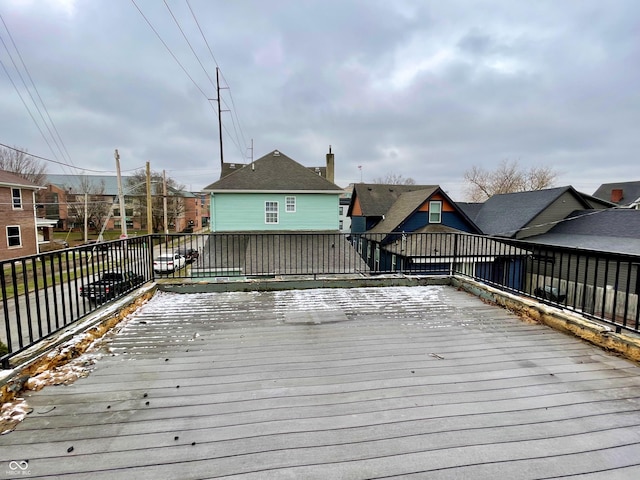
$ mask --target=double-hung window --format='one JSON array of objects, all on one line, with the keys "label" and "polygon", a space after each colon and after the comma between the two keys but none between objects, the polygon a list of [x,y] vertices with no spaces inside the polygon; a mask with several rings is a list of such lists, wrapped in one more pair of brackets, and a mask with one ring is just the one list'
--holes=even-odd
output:
[{"label": "double-hung window", "polygon": [[442,209],[442,201],[429,201],[429,223],[441,223]]},{"label": "double-hung window", "polygon": [[265,224],[279,224],[278,213],[278,202],[274,201],[265,201]]},{"label": "double-hung window", "polygon": [[21,247],[21,235],[20,226],[7,226],[6,231],[7,243],[8,247]]},{"label": "double-hung window", "polygon": [[287,196],[285,200],[286,200],[286,212],[291,213],[297,212],[296,211],[296,197],[294,196]]},{"label": "double-hung window", "polygon": [[12,207],[14,210],[18,209],[22,209],[22,200],[21,189],[17,188],[12,188]]}]

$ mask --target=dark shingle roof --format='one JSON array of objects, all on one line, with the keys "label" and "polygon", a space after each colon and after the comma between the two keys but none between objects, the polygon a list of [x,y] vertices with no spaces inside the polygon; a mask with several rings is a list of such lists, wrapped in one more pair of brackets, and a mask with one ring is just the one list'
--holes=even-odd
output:
[{"label": "dark shingle roof", "polygon": [[623,206],[628,205],[640,199],[640,181],[632,181],[628,182],[623,182],[602,184],[594,193],[593,196],[607,201],[611,201],[612,190],[617,189],[622,190],[623,198],[616,204]]},{"label": "dark shingle roof", "polygon": [[494,195],[484,202],[474,221],[484,234],[490,235],[513,236],[518,231],[524,227],[541,212],[562,195],[568,191],[573,192],[577,199],[583,203],[585,208],[589,208],[583,197],[570,186],[541,190]]},{"label": "dark shingle roof", "polygon": [[206,187],[203,191],[284,191],[288,192],[311,191],[334,191],[338,193],[342,192],[341,188],[276,150],[244,166]]},{"label": "dark shingle roof", "polygon": [[477,202],[479,203],[473,202],[455,202],[461,211],[462,210],[471,220],[475,220],[475,218],[481,209],[484,203]]},{"label": "dark shingle roof", "polygon": [[640,210],[630,209],[608,209],[606,210],[593,210],[575,211],[564,220],[552,228],[548,233],[532,237],[526,240],[538,243],[576,248],[583,248],[609,252],[625,253],[636,255],[640,254]]},{"label": "dark shingle roof", "polygon": [[[360,183],[354,185],[354,191],[352,198],[357,197],[362,211],[363,215],[368,217],[385,215],[398,198],[403,193],[419,190],[425,190],[438,188],[438,185],[401,185],[379,184],[368,184]],[[350,208],[349,215],[350,215],[353,204]]]},{"label": "dark shingle roof", "polygon": [[222,165],[220,178],[223,178],[232,173],[233,173],[243,167],[247,165],[246,164],[236,163],[223,163]]}]

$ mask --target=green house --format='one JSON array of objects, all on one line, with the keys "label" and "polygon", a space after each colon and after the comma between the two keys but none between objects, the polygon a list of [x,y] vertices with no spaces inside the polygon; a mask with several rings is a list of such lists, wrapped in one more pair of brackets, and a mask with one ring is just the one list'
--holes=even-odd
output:
[{"label": "green house", "polygon": [[325,172],[330,179],[333,175],[333,154],[327,154],[327,168],[310,169],[300,164],[278,151],[275,150],[249,164],[231,167],[227,164],[224,173],[230,172],[204,189],[211,197],[210,204],[211,232],[283,231],[339,231],[339,198],[343,190],[323,176]]}]

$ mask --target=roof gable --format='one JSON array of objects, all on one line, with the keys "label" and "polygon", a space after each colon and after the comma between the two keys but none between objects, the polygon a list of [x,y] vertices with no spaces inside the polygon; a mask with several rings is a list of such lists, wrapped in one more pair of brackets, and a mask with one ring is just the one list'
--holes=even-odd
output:
[{"label": "roof gable", "polygon": [[[418,211],[428,211],[427,204],[433,200],[443,201],[443,211],[455,212],[460,218],[472,228],[472,231],[479,233],[479,230],[473,222],[439,186],[434,186],[429,188],[402,193],[383,216],[384,219],[367,232],[372,233],[387,233],[402,230],[404,231],[407,224]],[[410,230],[415,229],[415,225],[408,229]]]},{"label": "roof gable", "polygon": [[[610,202],[613,202],[618,205],[630,205],[639,200],[640,198],[640,181],[632,181],[628,182],[623,182],[602,184],[594,193],[593,196]],[[621,195],[620,199],[614,202],[613,190],[619,190]]]},{"label": "roof gable", "polygon": [[441,190],[437,187],[407,192],[401,194],[383,216],[383,220],[373,227],[369,232],[372,233],[385,233],[394,231],[408,218],[426,202],[435,192]]},{"label": "roof gable", "polygon": [[352,197],[352,202],[347,215],[352,216],[353,205],[357,198],[362,216],[371,217],[380,217],[386,214],[399,197],[404,193],[420,190],[426,190],[438,188],[438,185],[403,185],[381,184],[368,184],[360,183],[354,185]]},{"label": "roof gable", "polygon": [[547,208],[563,194],[568,193],[574,196],[585,209],[590,207],[583,197],[570,186],[541,190],[494,195],[485,201],[475,217],[475,222],[482,232],[489,235],[497,235],[511,237],[526,226],[537,216]]},{"label": "roof gable", "polygon": [[239,168],[217,181],[208,186],[203,190],[212,192],[235,191],[277,191],[290,192],[313,191],[325,191],[333,193],[341,193],[342,189],[313,171],[305,167],[275,149],[268,154],[256,160],[252,163]]}]

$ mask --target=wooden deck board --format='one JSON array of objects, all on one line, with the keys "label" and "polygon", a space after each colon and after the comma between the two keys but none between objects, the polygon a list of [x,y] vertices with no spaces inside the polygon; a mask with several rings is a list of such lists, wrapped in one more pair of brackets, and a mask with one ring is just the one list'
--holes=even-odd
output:
[{"label": "wooden deck board", "polygon": [[590,474],[589,478],[636,478],[640,473],[640,368],[580,341],[535,324],[525,323],[508,312],[449,287],[433,286],[178,295],[161,294],[133,315],[105,342],[91,374],[69,386],[47,387],[26,397],[33,411],[15,431],[0,437],[0,478],[10,478],[9,462],[28,459],[30,478],[226,478],[475,478],[536,478]]}]

